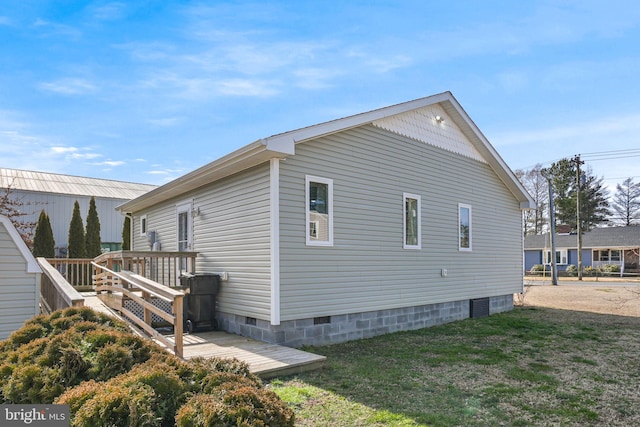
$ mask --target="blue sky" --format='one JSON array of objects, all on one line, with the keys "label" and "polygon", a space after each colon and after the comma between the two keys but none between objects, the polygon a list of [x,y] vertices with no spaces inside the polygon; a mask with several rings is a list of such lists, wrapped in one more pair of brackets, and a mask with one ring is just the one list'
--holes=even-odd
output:
[{"label": "blue sky", "polygon": [[629,176],[640,180],[640,6],[637,1],[429,1],[181,1],[2,1],[0,16],[0,166],[155,184],[162,184],[262,137],[450,90],[512,169],[528,168],[580,153],[596,175],[612,186]]}]

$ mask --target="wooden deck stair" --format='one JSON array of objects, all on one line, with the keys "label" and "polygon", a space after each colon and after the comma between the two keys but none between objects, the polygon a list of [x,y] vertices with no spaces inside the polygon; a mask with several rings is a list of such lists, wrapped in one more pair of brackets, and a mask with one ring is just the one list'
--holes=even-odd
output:
[{"label": "wooden deck stair", "polygon": [[[236,358],[247,363],[251,371],[262,378],[270,378],[291,375],[321,369],[326,361],[326,357],[296,349],[259,341],[249,338],[218,331],[209,331],[183,335],[183,358],[188,360],[197,357],[209,358],[213,357],[230,358]],[[103,303],[94,293],[83,293],[86,305],[98,311],[120,318],[118,313]],[[164,337],[172,343],[176,339],[172,334]],[[166,347],[161,341],[153,340],[160,345]]]}]

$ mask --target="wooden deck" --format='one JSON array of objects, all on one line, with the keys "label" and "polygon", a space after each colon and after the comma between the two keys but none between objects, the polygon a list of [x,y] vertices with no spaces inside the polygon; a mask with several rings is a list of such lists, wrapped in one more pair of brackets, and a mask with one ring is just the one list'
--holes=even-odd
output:
[{"label": "wooden deck", "polygon": [[209,357],[236,358],[247,363],[251,371],[263,378],[269,378],[296,374],[322,368],[326,360],[325,356],[318,355],[297,349],[259,341],[250,338],[218,331],[207,331],[184,335],[184,359],[199,357]]},{"label": "wooden deck", "polygon": [[[327,357],[296,349],[259,341],[237,335],[217,331],[183,334],[183,347],[184,359],[199,357],[209,358],[213,357],[230,358],[236,358],[247,363],[251,371],[263,378],[271,378],[279,376],[285,376],[319,369],[323,367]],[[94,293],[82,293],[85,298],[85,305],[103,313],[117,317],[120,317],[116,312],[105,305]],[[167,335],[168,340],[173,342],[174,338],[172,335]]]}]

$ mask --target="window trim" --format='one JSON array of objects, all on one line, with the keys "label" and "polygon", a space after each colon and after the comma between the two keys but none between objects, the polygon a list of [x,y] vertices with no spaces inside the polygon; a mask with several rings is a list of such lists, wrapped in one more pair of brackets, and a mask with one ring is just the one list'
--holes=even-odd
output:
[{"label": "window trim", "polygon": [[[556,248],[556,265],[568,265],[568,252],[569,252],[568,248]],[[551,249],[545,249],[543,256],[543,264],[550,265],[552,260],[550,258],[551,254]],[[559,262],[558,260],[559,257]]]},{"label": "window trim", "polygon": [[[408,193],[403,193],[403,236],[403,249],[417,250],[421,250],[421,196],[419,195]],[[406,209],[408,199],[416,200],[417,204],[417,245],[409,245],[407,242],[407,207]]]},{"label": "window trim", "polygon": [[[333,229],[333,180],[331,179],[309,175],[305,175],[305,238],[307,246],[333,246],[334,242]],[[313,240],[310,236],[311,229],[310,225],[311,221],[311,215],[309,203],[310,197],[310,184],[313,182],[327,185],[327,201],[329,205],[328,208],[327,228],[328,238],[327,240]]]},{"label": "window trim", "polygon": [[[468,252],[472,251],[473,246],[472,245],[473,226],[472,225],[472,206],[468,204],[458,203],[458,251],[464,251]],[[468,232],[469,236],[468,238],[469,242],[468,243],[469,247],[464,247],[461,245],[462,241],[461,222],[462,217],[461,215],[462,209],[468,209],[469,215],[469,228]]]},{"label": "window trim", "polygon": [[148,229],[147,215],[146,214],[140,216],[140,236],[142,236],[146,237]]}]

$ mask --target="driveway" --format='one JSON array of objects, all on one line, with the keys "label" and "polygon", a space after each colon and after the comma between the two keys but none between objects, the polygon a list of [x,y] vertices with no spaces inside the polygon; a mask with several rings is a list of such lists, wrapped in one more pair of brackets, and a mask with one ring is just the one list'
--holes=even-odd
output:
[{"label": "driveway", "polygon": [[556,286],[551,285],[551,281],[529,280],[525,279],[525,291],[523,295],[516,294],[515,301],[516,305],[549,307],[550,308],[580,311],[627,316],[640,317],[640,282],[636,280],[628,281],[617,279],[600,279],[596,281],[592,278],[581,281],[562,278]]}]

